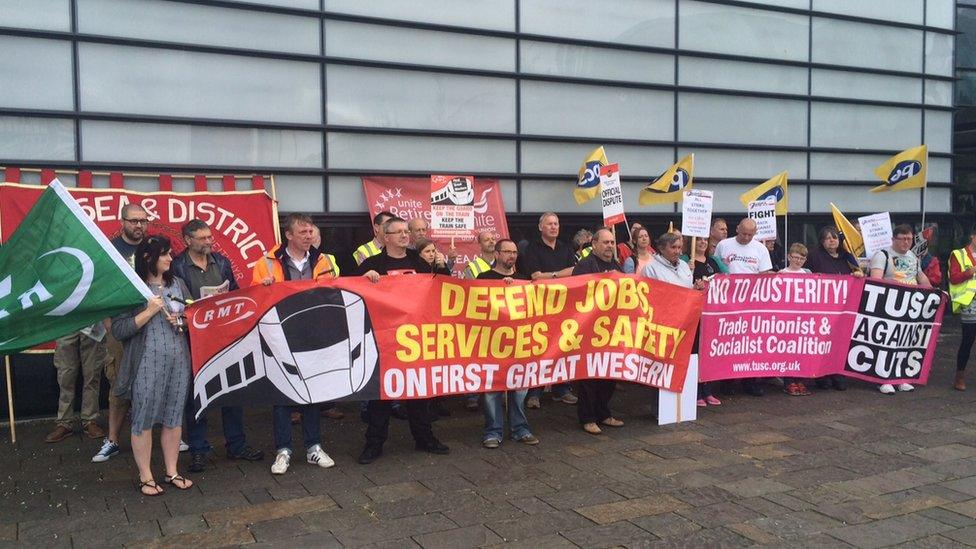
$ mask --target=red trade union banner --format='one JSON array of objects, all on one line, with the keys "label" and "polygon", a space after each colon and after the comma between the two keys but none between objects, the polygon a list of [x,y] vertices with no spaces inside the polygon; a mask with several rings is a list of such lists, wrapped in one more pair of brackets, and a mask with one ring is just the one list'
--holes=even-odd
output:
[{"label": "red trade union banner", "polygon": [[683,385],[703,299],[699,291],[617,273],[571,277],[555,282],[460,281],[446,276],[411,275],[383,277],[375,284],[360,276],[326,281],[298,281],[255,286],[196,302],[188,310],[194,374],[194,396],[200,408],[231,403],[309,403],[339,400],[404,399],[520,389],[589,378],[619,380],[678,391]]},{"label": "red trade union banner", "polygon": [[[379,177],[363,177],[363,183],[366,201],[368,205],[370,218],[381,211],[388,211],[408,221],[414,218],[422,218],[431,223],[431,178]],[[500,186],[497,180],[474,178],[474,230],[466,237],[455,237],[455,246],[459,254],[458,260],[452,268],[456,276],[460,276],[467,265],[480,252],[476,237],[478,232],[487,230],[495,234],[497,238],[509,238],[506,215]],[[435,238],[438,249],[446,255],[451,243],[451,238]]]},{"label": "red trade union banner", "polygon": [[810,378],[839,374],[876,383],[927,383],[946,302],[942,290],[922,288],[886,281],[841,275],[771,274],[767,275],[719,275],[709,282],[702,318],[699,354],[701,381],[755,377],[787,377]]},{"label": "red trade union banner", "polygon": [[[198,218],[210,225],[215,239],[213,249],[229,258],[238,284],[249,281],[253,264],[259,260],[264,252],[276,245],[278,238],[273,199],[264,191],[195,192],[187,193],[165,192],[136,192],[124,189],[73,188],[68,190],[84,211],[110,239],[121,233],[121,208],[128,203],[140,203],[149,212],[150,224],[146,233],[166,236],[172,241],[174,252],[179,253],[184,247],[180,229],[187,221]],[[46,187],[0,182],[0,242],[5,241],[14,232]]]}]

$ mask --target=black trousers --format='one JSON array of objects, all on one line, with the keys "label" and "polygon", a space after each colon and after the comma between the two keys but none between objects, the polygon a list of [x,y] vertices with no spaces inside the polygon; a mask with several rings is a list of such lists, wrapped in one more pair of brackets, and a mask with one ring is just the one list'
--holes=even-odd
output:
[{"label": "black trousers", "polygon": [[962,336],[959,349],[958,348],[956,365],[957,371],[964,371],[967,365],[973,345],[976,340],[976,323],[961,323],[962,332]]},{"label": "black trousers", "polygon": [[[367,446],[381,447],[388,438],[388,432],[393,402],[387,401],[374,400],[368,402],[367,409],[368,426],[365,435]],[[402,406],[406,409],[410,431],[416,442],[426,444],[436,440],[433,434],[432,430],[428,399],[402,401]]]},{"label": "black trousers", "polygon": [[581,424],[602,422],[612,416],[609,406],[609,402],[613,395],[616,385],[616,381],[608,380],[584,380],[578,382],[579,400],[577,404],[578,417]]}]

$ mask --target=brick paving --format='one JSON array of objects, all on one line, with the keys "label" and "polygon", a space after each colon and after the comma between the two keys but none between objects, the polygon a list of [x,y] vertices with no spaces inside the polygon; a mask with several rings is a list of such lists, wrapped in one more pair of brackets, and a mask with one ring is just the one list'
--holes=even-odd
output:
[{"label": "brick paving", "polygon": [[[20,444],[0,443],[0,546],[63,547],[159,546],[471,547],[507,544],[516,547],[699,547],[764,545],[786,547],[976,547],[976,372],[970,376],[974,388],[962,394],[950,388],[959,325],[948,319],[931,382],[913,393],[885,396],[857,381],[846,392],[818,391],[811,397],[789,397],[768,386],[767,397],[725,396],[723,406],[704,409],[698,422],[658,428],[646,403],[648,390],[624,385],[612,404],[628,425],[596,438],[577,429],[573,407],[546,401],[542,411],[529,410],[531,426],[543,443],[533,448],[507,441],[496,451],[480,447],[481,415],[465,411],[459,398],[449,404],[454,416],[437,421],[435,432],[453,451],[449,457],[414,452],[405,422],[394,421],[384,457],[368,467],[355,464],[365,429],[351,403],[342,422],[323,420],[327,450],[338,464],[330,470],[310,466],[298,457],[286,476],[271,476],[269,458],[260,463],[229,462],[219,450],[205,473],[193,475],[196,486],[185,494],[171,488],[160,498],[144,498],[136,491],[135,468],[126,442],[123,454],[102,465],[89,462],[99,443],[77,436],[56,445],[42,442],[51,422],[34,422],[19,426]],[[271,453],[270,409],[255,409],[248,413],[247,428],[251,443]],[[219,414],[212,414],[212,443],[220,449]]]}]

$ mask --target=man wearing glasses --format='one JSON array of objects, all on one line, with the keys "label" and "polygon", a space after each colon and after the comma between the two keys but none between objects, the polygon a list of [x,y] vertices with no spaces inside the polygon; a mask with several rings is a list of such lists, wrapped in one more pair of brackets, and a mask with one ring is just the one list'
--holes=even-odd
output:
[{"label": "man wearing glasses", "polygon": [[[112,335],[108,329],[106,341],[109,359],[104,368],[105,376],[110,381],[108,435],[99,451],[91,460],[96,463],[106,462],[120,451],[118,443],[120,431],[130,402],[114,395],[114,388],[118,370],[123,354],[122,345]],[[134,255],[137,247],[147,236],[149,221],[149,214],[140,204],[125,204],[121,211],[121,233],[110,242],[130,265],[134,265]]]},{"label": "man wearing glasses", "polygon": [[[184,224],[181,230],[186,249],[172,260],[171,269],[174,275],[183,280],[190,292],[192,299],[197,300],[203,298],[201,288],[209,288],[207,295],[238,289],[230,260],[213,249],[214,239],[211,228],[202,220],[194,219]],[[222,423],[228,459],[240,459],[248,461],[261,461],[264,453],[247,445],[243,425],[243,408],[239,406],[226,406],[221,408]],[[185,417],[187,439],[191,455],[190,472],[201,472],[205,470],[207,454],[212,450],[207,438],[207,418],[205,412],[199,419],[195,419],[196,411],[193,407],[192,393],[188,399]]]},{"label": "man wearing glasses", "polygon": [[[896,281],[904,284],[921,286],[927,288],[931,287],[930,281],[921,268],[918,258],[911,249],[914,242],[914,231],[910,225],[905,224],[896,226],[893,230],[893,238],[891,247],[877,251],[872,257],[870,263],[870,277]],[[883,384],[878,388],[882,394],[895,394],[896,388],[891,384]],[[914,390],[913,384],[903,383],[898,385],[897,390],[905,392]]]}]

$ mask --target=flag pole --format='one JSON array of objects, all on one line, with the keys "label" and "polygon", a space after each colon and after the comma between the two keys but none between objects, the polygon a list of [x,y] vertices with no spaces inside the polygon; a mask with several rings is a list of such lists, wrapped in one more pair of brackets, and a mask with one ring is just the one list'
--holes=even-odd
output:
[{"label": "flag pole", "polygon": [[10,434],[12,444],[16,444],[16,431],[14,419],[14,409],[12,387],[11,364],[9,355],[4,355],[7,394],[9,418]]},{"label": "flag pole", "polygon": [[920,232],[925,230],[925,211],[926,205],[925,201],[927,188],[927,176],[928,156],[928,152],[927,147],[925,153],[926,157],[925,161],[926,171],[926,180],[922,188],[921,199],[921,223]]}]

